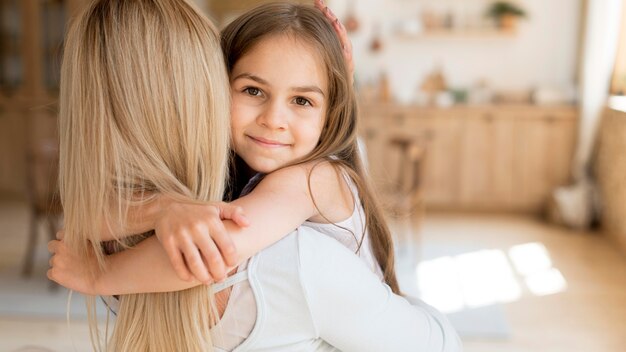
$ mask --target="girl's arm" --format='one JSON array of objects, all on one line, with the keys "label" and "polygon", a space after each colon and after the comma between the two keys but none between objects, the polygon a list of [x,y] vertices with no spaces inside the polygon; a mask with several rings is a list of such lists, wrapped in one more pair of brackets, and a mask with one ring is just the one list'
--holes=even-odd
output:
[{"label": "girl's arm", "polygon": [[[151,201],[139,206],[131,206],[128,211],[127,217],[124,228],[118,219],[114,217],[115,212],[111,212],[112,219],[105,220],[101,226],[100,236],[101,241],[109,241],[131,236],[135,234],[147,232],[154,229],[155,224],[164,213],[169,211],[169,207],[176,206],[176,201],[170,197],[159,195]],[[211,202],[202,205],[208,208],[213,208],[222,219],[229,219],[233,220],[240,226],[245,226],[247,222],[241,208],[222,202]],[[222,240],[228,241],[228,237]],[[225,246],[230,243],[224,243]]]},{"label": "girl's arm", "polygon": [[[241,227],[231,221],[220,221],[213,210],[201,205],[178,203],[168,209],[156,224],[155,231],[162,243],[176,271],[181,278],[187,279],[193,276],[201,282],[208,282],[211,278],[218,279],[225,277],[218,274],[227,272],[221,261],[220,252],[211,240],[213,236],[212,229],[219,229],[222,225],[237,249],[234,260],[227,265],[233,267],[281,238],[298,227],[306,220],[325,221],[319,210],[331,221],[339,221],[348,217],[352,212],[353,199],[350,192],[342,178],[335,168],[327,162],[320,162],[294,166],[276,171],[266,176],[249,195],[240,198],[230,204],[241,207],[245,211],[249,226]],[[211,276],[207,273],[206,266],[210,270]]]},{"label": "girl's arm", "polygon": [[[230,270],[241,262],[277,241],[295,229],[308,219],[316,219],[320,216],[309,192],[308,176],[314,165],[301,165],[279,170],[269,175],[248,195],[237,200],[233,203],[243,208],[250,223],[249,227],[241,227],[227,219],[223,223],[237,250],[236,264],[226,269]],[[167,258],[169,240],[164,241],[162,248],[155,237],[150,237],[131,249],[107,257],[106,270],[96,278],[91,279],[76,272],[77,261],[73,263],[67,251],[57,251],[53,258],[57,258],[57,262],[51,261],[52,267],[49,277],[62,285],[85,293],[106,295],[151,292],[178,291],[212,280],[185,281],[175,274],[185,263],[170,265]],[[352,212],[352,196],[337,170],[327,162],[322,162],[316,166],[311,174],[311,188],[314,194],[316,204],[331,221],[339,221],[349,216]],[[173,236],[168,238],[208,237],[203,231],[210,227],[203,223],[215,222],[215,218],[205,219],[196,217],[204,205],[180,203],[158,220],[156,228],[157,233],[164,229],[178,229],[179,237]],[[200,259],[200,263],[188,262],[190,267],[205,266],[213,263],[204,263],[200,257],[195,259]],[[198,253],[198,248],[190,245],[189,249],[194,253]],[[61,242],[53,241],[57,248]]]}]

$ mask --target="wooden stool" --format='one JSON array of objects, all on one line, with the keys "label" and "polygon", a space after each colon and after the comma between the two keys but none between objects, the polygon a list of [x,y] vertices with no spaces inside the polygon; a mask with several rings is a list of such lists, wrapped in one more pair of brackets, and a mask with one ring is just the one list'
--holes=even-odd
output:
[{"label": "wooden stool", "polygon": [[[35,254],[35,250],[38,234],[38,226],[39,220],[43,218],[47,223],[49,240],[56,239],[56,233],[60,228],[60,220],[62,213],[62,208],[58,192],[58,184],[57,186],[58,174],[59,150],[57,142],[53,140],[41,140],[34,144],[31,149],[27,152],[27,188],[30,211],[30,230],[24,264],[22,270],[22,276],[27,277],[32,276],[32,271]],[[58,287],[51,281],[51,288]]]},{"label": "wooden stool", "polygon": [[408,216],[422,208],[422,183],[424,163],[426,152],[426,138],[422,138],[414,136],[402,136],[398,135],[390,138],[388,142],[390,149],[399,151],[398,171],[396,177],[391,187],[391,192],[392,200],[391,205],[395,214],[403,216]]},{"label": "wooden stool", "polygon": [[421,258],[419,227],[421,223],[424,211],[422,192],[422,183],[424,164],[427,148],[427,136],[409,136],[395,135],[388,140],[388,147],[391,152],[399,153],[397,172],[386,196],[388,206],[396,220],[395,236],[399,258],[405,265],[414,266]]}]

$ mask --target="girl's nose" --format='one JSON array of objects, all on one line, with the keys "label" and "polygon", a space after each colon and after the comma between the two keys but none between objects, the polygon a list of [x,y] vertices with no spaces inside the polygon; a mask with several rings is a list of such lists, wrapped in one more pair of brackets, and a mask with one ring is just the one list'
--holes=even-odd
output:
[{"label": "girl's nose", "polygon": [[257,119],[257,122],[262,126],[272,129],[284,130],[287,129],[288,121],[287,113],[279,103],[273,102],[268,104],[266,109],[261,113]]}]

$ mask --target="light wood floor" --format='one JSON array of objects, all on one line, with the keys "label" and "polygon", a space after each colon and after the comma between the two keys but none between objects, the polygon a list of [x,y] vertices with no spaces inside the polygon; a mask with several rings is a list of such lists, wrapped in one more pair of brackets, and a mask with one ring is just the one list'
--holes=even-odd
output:
[{"label": "light wood floor", "polygon": [[423,243],[480,244],[489,249],[500,249],[506,252],[513,246],[530,243],[539,243],[545,245],[553,264],[563,275],[567,283],[567,289],[560,293],[544,296],[535,296],[525,292],[519,300],[505,305],[506,314],[512,329],[512,338],[504,341],[464,340],[466,351],[494,352],[499,351],[516,352],[520,351],[616,352],[626,350],[626,256],[617,250],[614,245],[598,234],[573,232],[545,224],[535,219],[515,216],[490,216],[446,215],[428,215],[423,227]]},{"label": "light wood floor", "polygon": [[[540,243],[547,249],[553,266],[561,272],[567,283],[566,291],[544,296],[536,296],[525,290],[519,299],[505,304],[505,313],[511,327],[512,336],[504,340],[464,340],[465,350],[471,352],[533,351],[564,352],[620,352],[625,350],[626,342],[626,257],[600,235],[593,233],[578,233],[547,225],[535,219],[523,216],[444,214],[427,214],[418,233],[415,221],[410,238],[420,246],[431,245],[456,247],[463,246],[488,249],[499,249],[506,253],[513,246],[530,243]],[[39,319],[0,315],[0,351],[90,351],[86,324],[80,320],[72,322],[71,339],[64,320]],[[0,238],[3,244],[0,248],[0,268],[20,260],[25,247],[27,213],[23,204],[0,202]],[[406,239],[399,238],[400,245],[406,245]]]}]

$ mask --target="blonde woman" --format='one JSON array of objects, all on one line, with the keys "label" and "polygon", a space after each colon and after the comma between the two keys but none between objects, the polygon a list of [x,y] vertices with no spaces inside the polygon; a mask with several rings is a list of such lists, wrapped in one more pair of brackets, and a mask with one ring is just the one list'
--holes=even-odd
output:
[{"label": "blonde woman", "polygon": [[[183,0],[103,0],[93,2],[73,23],[65,40],[60,99],[60,191],[65,214],[65,244],[81,261],[81,266],[89,276],[103,269],[105,254],[100,244],[100,224],[113,217],[123,224],[131,207],[152,202],[157,192],[176,199],[203,201],[219,201],[223,194],[228,165],[229,127],[229,108],[228,81],[219,44],[219,36],[214,26],[191,5]],[[213,299],[210,287],[198,286],[185,291],[121,296],[115,327],[105,349],[112,351],[211,351],[213,345],[209,331],[215,319]],[[99,336],[95,323],[93,297],[89,300],[93,350],[100,350],[103,337]],[[131,245],[141,239],[137,236],[120,240],[122,246]]]},{"label": "blonde woman", "polygon": [[[82,278],[86,288],[101,270],[117,272],[117,293],[137,292],[135,273],[147,268],[124,264],[124,257],[132,262],[139,254],[164,283],[177,278],[155,238],[146,239],[130,249],[114,255],[116,267],[106,266],[96,224],[115,218],[125,230],[124,219],[133,206],[157,201],[156,194],[207,201],[217,201],[223,189],[223,173],[226,168],[227,118],[224,74],[213,28],[183,1],[150,0],[96,2],[80,19],[68,35],[63,74],[62,125],[62,194],[67,216],[64,241],[50,243],[54,254],[50,277],[64,284],[64,275]],[[187,351],[215,350],[349,350],[362,351],[399,350],[457,351],[454,332],[440,315],[424,305],[413,306],[390,290],[354,253],[307,225],[243,263],[225,284],[212,286],[223,298],[213,310],[210,291],[196,283],[178,283],[178,289],[193,288],[175,293],[122,295],[109,350]],[[268,42],[264,39],[241,56],[254,63],[268,59],[294,67],[294,58],[316,58],[310,45],[288,47],[296,42]],[[333,148],[346,148],[344,167],[360,170],[353,143],[333,138],[336,128],[322,129],[317,158]],[[259,9],[250,18],[289,21],[293,7],[276,6]],[[333,37],[332,29],[318,14],[302,8],[296,19],[313,21],[326,39]],[[341,61],[341,48],[331,39],[333,62],[340,67],[336,85],[347,87],[347,72]],[[332,99],[328,109],[350,115],[352,96],[343,102]],[[287,56],[274,58],[277,43],[288,46]],[[315,82],[324,97],[330,95],[324,82]],[[298,80],[308,79],[296,70],[288,72]],[[391,266],[388,280],[391,285],[396,284]],[[314,81],[325,68],[315,67]],[[341,124],[341,114],[327,121]],[[137,237],[123,240],[128,246],[137,241]],[[346,128],[340,136],[355,137]],[[95,292],[70,285],[81,292]]]}]

